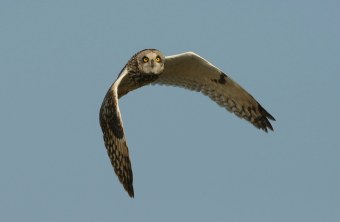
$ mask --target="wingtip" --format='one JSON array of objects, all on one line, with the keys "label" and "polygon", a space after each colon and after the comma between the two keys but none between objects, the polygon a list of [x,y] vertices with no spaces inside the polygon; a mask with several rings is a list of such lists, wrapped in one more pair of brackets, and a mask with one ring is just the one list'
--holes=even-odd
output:
[{"label": "wingtip", "polygon": [[266,132],[267,133],[268,133],[268,129],[272,131],[274,131],[273,127],[268,119],[268,118],[272,120],[274,120],[268,116],[264,116],[264,119],[262,121],[262,127],[259,127]]},{"label": "wingtip", "polygon": [[267,113],[266,117],[273,121],[277,121],[276,120],[272,115],[267,112]]},{"label": "wingtip", "polygon": [[134,198],[134,193],[133,189],[129,191],[128,192],[128,193],[130,197],[130,198]]},{"label": "wingtip", "polygon": [[263,129],[267,133],[269,128],[271,131],[275,131],[274,130],[269,120],[276,121],[274,117],[259,104],[258,103],[258,107],[261,114],[262,112],[262,122],[261,120],[262,124],[260,124],[263,126],[259,128]]},{"label": "wingtip", "polygon": [[132,185],[133,184],[129,185],[124,185],[124,187],[128,194],[131,198],[134,198],[134,189]]},{"label": "wingtip", "polygon": [[272,126],[269,122],[268,120],[268,123],[265,127],[265,132],[269,133],[268,132],[268,129],[272,130],[270,131],[274,131],[274,130]]}]

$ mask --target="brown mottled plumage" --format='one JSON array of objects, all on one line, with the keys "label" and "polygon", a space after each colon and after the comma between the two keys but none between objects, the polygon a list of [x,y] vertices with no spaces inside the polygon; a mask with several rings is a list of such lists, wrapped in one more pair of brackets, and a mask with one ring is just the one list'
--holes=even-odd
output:
[{"label": "brown mottled plumage", "polygon": [[105,97],[100,110],[100,123],[106,148],[113,167],[120,181],[130,196],[134,197],[133,182],[133,178],[128,148],[126,141],[122,120],[118,104],[118,100],[129,92],[146,85],[151,84],[170,85],[180,87],[191,90],[201,92],[210,98],[218,104],[239,117],[245,119],[251,123],[256,127],[265,131],[274,130],[269,120],[275,120],[250,94],[223,72],[201,57],[194,53],[188,52],[172,56],[164,57],[160,51],[153,49],[146,49],[135,54],[128,62],[122,70],[117,79],[110,87]]}]

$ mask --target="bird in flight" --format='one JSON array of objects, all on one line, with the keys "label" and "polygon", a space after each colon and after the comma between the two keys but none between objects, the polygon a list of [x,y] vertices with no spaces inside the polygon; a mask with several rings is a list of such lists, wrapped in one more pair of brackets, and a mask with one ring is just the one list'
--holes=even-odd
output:
[{"label": "bird in flight", "polygon": [[249,93],[222,71],[200,56],[192,52],[187,52],[180,54],[169,56],[164,56],[159,50],[153,49],[146,49],[137,53],[129,60],[120,73],[115,81],[108,90],[102,103],[99,116],[105,145],[111,162],[115,172],[130,197],[134,197],[133,181],[133,177],[128,148],[118,101],[121,97],[134,90],[143,86],[151,84],[167,85],[181,87],[190,90],[200,92],[207,96],[219,105],[225,108],[239,117],[248,121],[256,127],[265,131],[274,130],[269,120],[275,121],[274,117],[267,112]]}]

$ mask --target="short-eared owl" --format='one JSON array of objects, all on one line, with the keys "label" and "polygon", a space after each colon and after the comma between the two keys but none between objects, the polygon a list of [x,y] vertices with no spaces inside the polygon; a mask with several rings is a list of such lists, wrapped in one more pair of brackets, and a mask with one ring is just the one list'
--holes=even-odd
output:
[{"label": "short-eared owl", "polygon": [[253,124],[254,126],[267,132],[267,129],[273,130],[269,120],[275,120],[249,93],[219,69],[198,55],[192,52],[188,52],[176,55],[165,57],[160,51],[153,49],[146,49],[135,54],[128,62],[122,70],[116,80],[111,86],[106,94],[100,109],[100,123],[106,148],[115,172],[130,197],[134,197],[133,182],[133,176],[129,157],[129,153],[118,103],[118,100],[129,92],[146,85],[151,84],[170,85],[180,87],[191,90],[201,92],[222,107]]}]

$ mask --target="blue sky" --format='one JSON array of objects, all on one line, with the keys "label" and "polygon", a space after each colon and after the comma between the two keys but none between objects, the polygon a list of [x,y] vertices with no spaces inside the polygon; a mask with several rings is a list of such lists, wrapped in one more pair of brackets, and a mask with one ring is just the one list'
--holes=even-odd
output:
[{"label": "blue sky", "polygon": [[[340,129],[338,117],[340,109],[340,61],[339,1],[148,1],[13,1],[1,0],[0,5],[0,123],[0,221],[228,221],[340,221],[340,216]],[[145,48],[156,48],[168,55],[189,51],[196,52],[224,71],[245,88],[278,120],[272,124],[275,130],[267,134],[229,113],[200,94],[173,87],[150,86],[135,91],[122,98],[120,105],[128,141],[134,174],[135,199],[130,199],[116,178],[105,150],[98,118],[99,108],[107,90],[129,58],[136,52]]]}]

